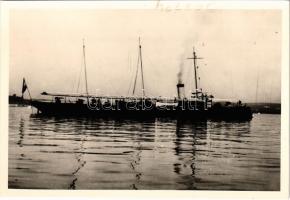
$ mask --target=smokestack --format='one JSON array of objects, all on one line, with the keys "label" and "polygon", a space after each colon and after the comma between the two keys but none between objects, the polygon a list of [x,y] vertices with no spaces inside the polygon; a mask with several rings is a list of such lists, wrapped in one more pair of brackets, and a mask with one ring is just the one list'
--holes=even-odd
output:
[{"label": "smokestack", "polygon": [[182,99],[185,98],[184,85],[183,83],[178,83],[177,85],[177,89],[178,99]]},{"label": "smokestack", "polygon": [[[182,82],[183,72],[184,65],[183,67],[183,62],[181,62],[179,66],[179,71],[177,75],[178,81],[177,86],[176,84],[177,88],[177,92],[179,101],[180,100],[184,98],[185,98],[185,94],[183,80]],[[181,58],[182,61],[184,59],[182,55]]]}]

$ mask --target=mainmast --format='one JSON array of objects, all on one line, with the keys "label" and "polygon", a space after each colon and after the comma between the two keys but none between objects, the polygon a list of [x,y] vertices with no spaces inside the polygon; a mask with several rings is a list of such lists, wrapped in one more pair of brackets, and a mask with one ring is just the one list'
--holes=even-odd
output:
[{"label": "mainmast", "polygon": [[143,70],[142,55],[142,49],[140,40],[140,36],[139,39],[139,51],[138,56],[137,67],[135,79],[134,83],[133,92],[133,94],[134,96],[136,84],[138,73],[139,66],[138,68],[139,62],[139,58],[140,60],[141,75],[142,85],[142,93],[144,98],[145,96],[145,92],[144,79]]},{"label": "mainmast", "polygon": [[194,46],[193,49],[193,57],[191,58],[187,58],[189,59],[193,59],[194,69],[195,84],[195,93],[197,97],[198,89],[198,82],[197,73],[197,69],[196,60],[199,59],[203,59],[199,57],[197,57]]},{"label": "mainmast", "polygon": [[86,63],[85,48],[85,43],[83,38],[83,50],[84,64],[85,77],[86,91],[87,99],[89,95],[88,90],[87,76]]}]

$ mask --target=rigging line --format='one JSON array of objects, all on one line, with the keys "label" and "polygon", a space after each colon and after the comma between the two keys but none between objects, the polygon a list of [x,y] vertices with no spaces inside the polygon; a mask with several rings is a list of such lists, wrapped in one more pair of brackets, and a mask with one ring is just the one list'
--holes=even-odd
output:
[{"label": "rigging line", "polygon": [[86,91],[87,97],[89,95],[88,90],[87,75],[86,66],[85,51],[85,47],[84,38],[83,41],[83,48],[84,62],[85,75]]},{"label": "rigging line", "polygon": [[229,85],[230,89],[229,87],[231,94],[232,95],[230,95],[233,100],[234,98],[233,85],[234,84],[233,81],[232,75],[233,77],[232,72],[233,74],[232,69],[230,69],[229,72],[230,76],[229,79],[230,85],[229,83],[230,87]]},{"label": "rigging line", "polygon": [[132,95],[130,93],[130,91],[133,91],[133,85],[135,73],[134,69],[132,69],[132,60],[130,63],[132,71],[131,74],[130,84],[128,92],[128,95]]},{"label": "rigging line", "polygon": [[187,73],[184,73],[188,75],[185,77],[185,79],[184,83],[186,88],[188,87],[188,89],[186,89],[186,93],[187,95],[189,90],[189,97],[191,97],[191,92],[193,92],[193,88],[191,87],[192,83],[191,72],[191,66],[189,67],[184,66],[183,69],[185,70],[183,71]]},{"label": "rigging line", "polygon": [[74,91],[75,81],[75,77],[72,81],[72,82],[71,86],[72,85],[71,89],[71,93],[75,92]]},{"label": "rigging line", "polygon": [[269,103],[273,102],[272,101],[272,96],[273,84],[274,80],[272,76],[271,82],[269,96]]},{"label": "rigging line", "polygon": [[140,55],[140,59],[141,63],[140,61],[141,67],[142,83],[143,97],[145,97],[145,93],[144,78],[143,71],[142,56],[142,52],[141,48],[140,37],[139,38],[139,45]]},{"label": "rigging line", "polygon": [[[132,87],[132,84],[134,75],[133,71],[132,71],[130,80],[127,94],[129,96],[130,95],[130,91]],[[130,72],[132,70],[131,57],[128,56],[128,60]]]},{"label": "rigging line", "polygon": [[140,54],[138,54],[137,65],[136,73],[134,82],[133,93],[134,96],[135,91],[137,78],[138,72],[139,67],[138,67],[140,56]]},{"label": "rigging line", "polygon": [[193,58],[194,68],[195,82],[195,93],[197,93],[198,86],[197,79],[197,75],[196,60],[196,56],[195,49],[193,46]]},{"label": "rigging line", "polygon": [[198,77],[198,81],[199,89],[203,88],[201,86],[201,77],[200,79],[201,75],[201,69],[200,71],[198,64],[197,66],[197,70],[199,70],[199,73],[197,79]]},{"label": "rigging line", "polygon": [[[153,66],[152,70],[153,69],[156,70],[156,66],[155,68],[154,65],[152,61],[150,60],[148,56],[145,55],[141,56],[145,58],[145,62],[142,63],[145,63],[146,66],[146,60],[147,61],[150,63],[147,63],[147,66]],[[148,65],[148,64],[149,64],[150,65]]]},{"label": "rigging line", "polygon": [[[80,69],[78,83],[76,93],[80,92],[79,91],[80,82],[82,71],[82,65]],[[82,61],[82,63],[81,66],[83,63]]]},{"label": "rigging line", "polygon": [[[146,67],[147,66],[151,66],[152,67],[153,66],[152,70],[153,68],[154,70],[155,73],[159,72],[157,71],[156,70],[156,66],[155,68],[153,62],[150,60],[148,56],[144,55],[141,56],[144,57],[147,62],[147,65],[146,64],[146,62],[142,61],[144,62],[142,63],[145,63]],[[148,93],[148,89],[146,92],[147,93]],[[144,92],[145,93],[145,89]]]},{"label": "rigging line", "polygon": [[76,80],[75,82],[76,79],[77,78],[73,79],[71,91],[71,93],[74,93],[74,91],[76,84]]},{"label": "rigging line", "polygon": [[[76,74],[75,73],[75,78],[73,80],[72,88],[71,93],[74,93],[76,88],[77,84],[76,84],[78,79],[80,75]],[[80,73],[81,71],[82,66],[80,69]],[[82,60],[81,63],[80,65],[82,65]]]},{"label": "rigging line", "polygon": [[255,103],[257,103],[258,98],[258,94],[259,80],[259,68],[258,70],[257,77],[256,90]]}]

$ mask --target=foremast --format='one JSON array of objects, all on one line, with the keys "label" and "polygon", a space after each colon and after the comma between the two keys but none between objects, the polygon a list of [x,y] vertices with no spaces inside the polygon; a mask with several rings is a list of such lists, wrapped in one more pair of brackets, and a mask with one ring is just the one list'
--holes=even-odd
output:
[{"label": "foremast", "polygon": [[85,42],[83,38],[83,50],[84,64],[85,79],[86,93],[86,94],[88,102],[89,102],[89,98],[88,85],[87,76],[86,61],[85,46]]},{"label": "foremast", "polygon": [[142,94],[144,99],[145,95],[145,89],[144,82],[143,67],[142,54],[142,50],[140,38],[139,36],[139,49],[138,56],[137,67],[134,83],[133,92],[133,96],[135,92],[137,79],[139,66],[139,61],[140,63],[141,74],[142,88]]}]

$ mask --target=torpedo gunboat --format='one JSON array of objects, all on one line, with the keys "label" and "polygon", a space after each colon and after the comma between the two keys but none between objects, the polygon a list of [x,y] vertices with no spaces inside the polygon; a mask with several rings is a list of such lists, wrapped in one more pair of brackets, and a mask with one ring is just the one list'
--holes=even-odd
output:
[{"label": "torpedo gunboat", "polygon": [[81,116],[96,117],[100,118],[104,117],[133,118],[150,118],[167,117],[180,119],[199,120],[213,120],[248,121],[252,119],[252,113],[251,109],[240,101],[235,102],[217,103],[214,100],[213,95],[209,95],[198,86],[197,67],[197,60],[200,59],[197,55],[195,50],[193,48],[193,54],[191,58],[187,58],[193,60],[195,90],[188,99],[185,97],[184,88],[184,84],[180,81],[176,84],[177,92],[177,97],[173,98],[151,97],[146,96],[145,91],[143,74],[142,51],[141,43],[139,38],[138,64],[140,61],[140,66],[142,86],[142,97],[138,97],[134,96],[138,70],[137,68],[136,76],[134,81],[133,96],[128,96],[124,97],[120,96],[105,96],[89,95],[88,88],[85,55],[85,45],[83,42],[83,50],[86,93],[84,94],[61,94],[44,92],[40,93],[44,96],[51,97],[51,100],[43,100],[31,99],[31,105],[37,109],[37,113],[42,115],[65,116]]}]

